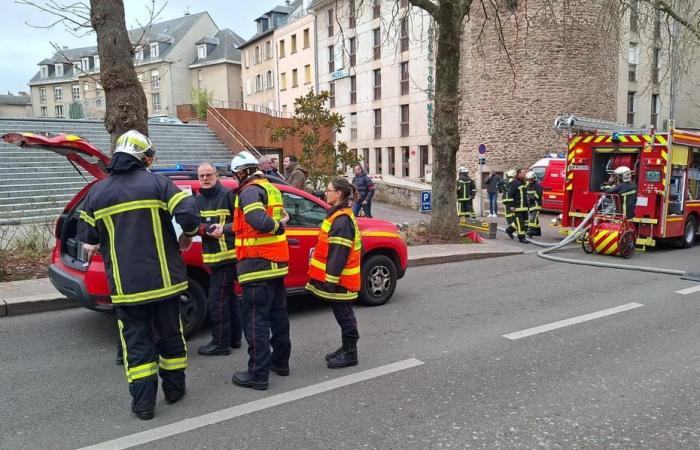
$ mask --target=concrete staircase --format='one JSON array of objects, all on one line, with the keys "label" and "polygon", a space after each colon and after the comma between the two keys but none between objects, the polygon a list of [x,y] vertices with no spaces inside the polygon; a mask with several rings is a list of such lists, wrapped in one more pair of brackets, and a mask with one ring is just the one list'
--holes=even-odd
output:
[{"label": "concrete staircase", "polygon": [[[13,225],[29,223],[47,223],[54,220],[71,198],[86,184],[86,180],[78,174],[66,158],[49,151],[22,148],[0,141],[0,225]],[[205,160],[217,163],[228,163],[233,155],[211,130],[204,125],[149,124],[149,132],[157,150],[155,167],[174,167],[175,163],[196,164]],[[39,134],[71,133],[82,137],[108,155],[110,139],[101,121],[49,119],[20,119],[0,118],[0,135],[11,132],[31,132]],[[91,181],[92,177],[84,172],[86,179]]]}]

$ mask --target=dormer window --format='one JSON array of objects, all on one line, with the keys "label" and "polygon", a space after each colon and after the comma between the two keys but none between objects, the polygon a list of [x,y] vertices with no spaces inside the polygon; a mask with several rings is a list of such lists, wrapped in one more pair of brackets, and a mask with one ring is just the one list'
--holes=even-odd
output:
[{"label": "dormer window", "polygon": [[76,76],[80,74],[81,70],[81,62],[74,62],[73,65],[73,74]]},{"label": "dormer window", "polygon": [[64,74],[64,69],[63,64],[57,64],[55,67],[55,73],[56,77],[62,77]]},{"label": "dormer window", "polygon": [[95,71],[99,71],[100,69],[100,60],[98,55],[95,55],[93,58],[94,69]]},{"label": "dormer window", "polygon": [[207,51],[206,44],[201,44],[203,45],[198,45],[198,59],[202,59],[206,58],[207,54]]},{"label": "dormer window", "polygon": [[155,42],[150,44],[150,57],[151,59],[155,59],[159,57],[159,43]]},{"label": "dormer window", "polygon": [[83,57],[82,60],[82,69],[84,72],[88,72],[90,70],[89,57]]},{"label": "dormer window", "polygon": [[137,47],[135,55],[135,60],[138,61],[143,61],[144,54],[143,52],[143,48],[139,46],[140,47]]},{"label": "dormer window", "polygon": [[48,78],[48,76],[49,70],[47,65],[44,65],[40,66],[40,77],[43,78]]}]

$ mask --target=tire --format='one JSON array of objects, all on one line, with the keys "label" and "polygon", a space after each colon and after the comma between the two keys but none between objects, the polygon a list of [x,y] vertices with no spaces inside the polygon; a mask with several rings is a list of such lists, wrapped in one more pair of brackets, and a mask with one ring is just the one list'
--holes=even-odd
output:
[{"label": "tire", "polygon": [[379,306],[388,302],[395,290],[398,278],[396,268],[393,261],[388,256],[378,254],[370,256],[363,261],[361,268],[361,287],[359,295],[360,302],[367,306]]},{"label": "tire", "polygon": [[693,216],[689,216],[685,223],[683,236],[680,241],[681,248],[689,248],[693,246],[695,242],[696,238],[697,230],[698,230],[696,220]]},{"label": "tire", "polygon": [[193,278],[188,278],[188,289],[180,295],[179,304],[180,313],[183,326],[183,331],[186,338],[191,337],[203,324],[207,317],[207,297],[201,286]]},{"label": "tire", "polygon": [[589,231],[586,231],[583,236],[581,241],[582,247],[585,253],[590,254],[594,252],[594,248],[591,242]]},{"label": "tire", "polygon": [[619,253],[624,259],[628,259],[632,257],[634,253],[635,249],[635,234],[631,231],[625,231],[620,237],[618,244],[619,246]]}]

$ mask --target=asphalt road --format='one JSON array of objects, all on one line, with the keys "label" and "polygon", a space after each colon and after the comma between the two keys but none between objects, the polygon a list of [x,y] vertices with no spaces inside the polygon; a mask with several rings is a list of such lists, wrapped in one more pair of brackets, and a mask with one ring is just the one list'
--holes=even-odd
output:
[{"label": "asphalt road", "polygon": [[[329,308],[306,297],[294,300],[291,310],[293,352],[290,377],[271,376],[269,391],[259,392],[231,385],[230,373],[245,366],[245,351],[235,351],[231,356],[207,358],[192,353],[188,370],[188,394],[181,402],[167,406],[160,395],[154,420],[145,423],[132,416],[123,369],[113,365],[116,336],[114,318],[79,309],[0,319],[0,448],[76,448],[119,439],[149,430],[155,441],[133,440],[141,448],[355,449],[518,448],[700,448],[700,352],[697,341],[700,318],[700,290],[684,295],[675,292],[699,285],[671,276],[552,263],[533,254],[413,268],[401,282],[391,303],[377,308],[358,307],[360,366],[335,372],[324,367],[323,355],[338,346],[339,332]],[[636,255],[629,263],[697,271],[700,246],[687,250],[663,249]],[[334,388],[322,383],[405,360],[416,366],[361,381]],[[515,340],[504,335],[557,322],[559,327]],[[587,255],[574,247],[559,253],[576,258],[623,262],[617,258]],[[620,312],[578,323],[560,321],[620,307]],[[191,350],[208,341],[206,329],[188,343]]]}]

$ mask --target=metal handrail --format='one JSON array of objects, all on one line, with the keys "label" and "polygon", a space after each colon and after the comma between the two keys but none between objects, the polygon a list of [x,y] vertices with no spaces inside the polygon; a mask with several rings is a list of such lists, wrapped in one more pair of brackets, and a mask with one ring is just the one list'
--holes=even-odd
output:
[{"label": "metal handrail", "polygon": [[239,143],[243,148],[251,153],[258,158],[261,158],[262,156],[252,144],[214,107],[208,104],[207,112],[212,114],[213,117],[222,124],[231,137]]}]

